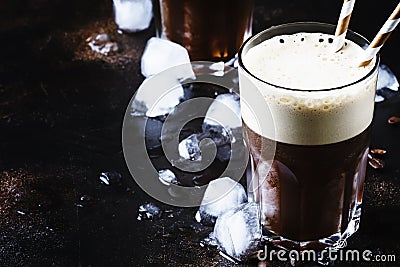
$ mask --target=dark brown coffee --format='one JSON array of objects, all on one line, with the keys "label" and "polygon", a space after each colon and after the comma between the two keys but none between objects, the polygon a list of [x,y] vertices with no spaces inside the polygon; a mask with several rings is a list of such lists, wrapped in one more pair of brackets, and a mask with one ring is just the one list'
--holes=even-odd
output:
[{"label": "dark brown coffee", "polygon": [[191,60],[195,61],[197,60],[226,61],[234,57],[244,40],[245,36],[251,34],[252,15],[254,0],[189,0],[160,0],[161,26],[161,36],[186,47],[189,53]]},{"label": "dark brown coffee", "polygon": [[[280,236],[297,241],[309,241],[331,236],[338,233],[342,234],[346,229],[353,216],[357,203],[361,203],[369,143],[370,126],[360,134],[350,139],[337,143],[322,145],[293,145],[274,141],[261,136],[250,129],[247,125],[243,123],[244,136],[250,151],[252,163],[248,165],[253,169],[247,173],[253,181],[254,200],[261,203],[262,213],[262,220],[267,229]],[[266,150],[274,148],[276,143],[276,150],[274,159],[270,160],[263,158]]]}]

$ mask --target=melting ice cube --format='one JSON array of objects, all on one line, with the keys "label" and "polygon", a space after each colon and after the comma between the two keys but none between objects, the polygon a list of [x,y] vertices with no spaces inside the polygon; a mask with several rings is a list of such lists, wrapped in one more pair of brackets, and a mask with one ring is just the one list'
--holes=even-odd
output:
[{"label": "melting ice cube", "polygon": [[230,144],[242,139],[241,130],[241,121],[239,95],[232,93],[225,94],[222,94],[217,96],[210,106],[208,110],[202,125],[203,134],[212,139],[219,148],[217,154],[217,158],[222,161],[226,161],[230,159],[231,155],[231,149]]},{"label": "melting ice cube", "polygon": [[203,130],[207,131],[207,127],[212,126],[217,126],[224,127],[228,129],[232,129],[234,128],[241,127],[240,101],[239,95],[232,93],[232,94],[229,93],[225,94],[221,94],[217,96],[209,108],[207,112],[206,116],[204,120]]},{"label": "melting ice cube", "polygon": [[149,117],[155,117],[168,114],[174,110],[184,96],[184,92],[181,83],[182,80],[190,78],[195,80],[195,77],[189,57],[186,49],[179,45],[170,41],[153,37],[148,42],[142,57],[141,64],[141,70],[143,75],[147,78],[138,89],[132,105],[132,115],[141,116],[145,115]]},{"label": "melting ice cube", "polygon": [[261,229],[258,204],[254,202],[243,204],[236,208],[228,211],[218,217],[215,224],[214,233],[219,249],[235,259],[241,261],[255,256],[260,248],[261,244]]},{"label": "melting ice cube", "polygon": [[232,179],[228,177],[223,177],[214,180],[210,182],[205,192],[200,208],[195,217],[197,221],[203,224],[208,225],[213,225],[218,217],[222,214],[229,210],[237,207],[243,203],[247,202],[247,196],[243,187],[243,186]]},{"label": "melting ice cube", "polygon": [[174,66],[185,64],[185,68],[180,68],[177,73],[176,71],[174,76],[179,79],[184,78],[193,77],[194,74],[190,63],[190,59],[187,50],[182,46],[176,43],[163,39],[154,37],[149,39],[146,45],[141,61],[141,70],[142,74],[146,77],[157,74]]},{"label": "melting ice cube", "polygon": [[198,134],[193,134],[188,137],[180,142],[178,147],[179,155],[183,158],[189,160],[202,160],[200,146],[200,142]]},{"label": "melting ice cube", "polygon": [[229,141],[233,142],[236,140],[231,140],[232,129],[235,129],[241,127],[241,123],[239,97],[237,94],[220,94],[216,98],[210,106],[203,122],[202,128],[203,132],[208,134],[213,140],[217,146],[223,145],[229,142]]},{"label": "melting ice cube", "polygon": [[148,28],[150,24],[151,20],[153,16],[153,8],[151,0],[114,0],[114,4],[115,20],[119,28],[120,29],[129,32],[134,32],[143,30]]},{"label": "melting ice cube", "polygon": [[216,157],[222,161],[230,160],[231,152],[230,142],[231,143],[236,141],[235,135],[241,140],[241,122],[240,115],[239,96],[236,94],[222,94],[217,96],[208,109],[202,127],[202,133],[198,134],[193,134],[180,142],[178,150],[181,157],[185,159],[196,160],[201,160],[201,151],[199,147],[201,139],[206,138],[212,139],[213,143],[218,147]]},{"label": "melting ice cube", "polygon": [[183,88],[177,80],[163,73],[152,77],[145,80],[139,88],[132,104],[132,109],[131,116],[142,116],[155,117],[164,115],[168,114],[173,111],[180,102],[184,95]]}]

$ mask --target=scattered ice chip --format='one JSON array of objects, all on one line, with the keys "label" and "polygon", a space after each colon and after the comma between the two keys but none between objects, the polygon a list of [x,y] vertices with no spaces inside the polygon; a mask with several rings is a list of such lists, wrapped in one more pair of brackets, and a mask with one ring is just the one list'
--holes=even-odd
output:
[{"label": "scattered ice chip", "polygon": [[194,73],[191,66],[190,61],[189,55],[186,49],[182,46],[176,43],[160,38],[153,37],[147,42],[141,61],[141,70],[142,74],[146,77],[157,74],[172,67],[177,66],[184,64],[181,68],[174,68],[173,73],[168,74],[176,77],[174,78],[180,79],[194,77]]},{"label": "scattered ice chip", "polygon": [[98,34],[90,37],[86,39],[86,41],[91,49],[95,52],[108,56],[107,55],[117,52],[119,48],[117,43],[110,40],[110,38],[107,34],[103,33],[102,34]]},{"label": "scattered ice chip", "polygon": [[168,169],[166,169],[158,171],[159,176],[159,180],[164,184],[166,185],[170,185],[172,183],[177,184],[177,179],[175,175],[172,171]]},{"label": "scattered ice chip", "polygon": [[230,210],[219,216],[215,224],[214,233],[219,249],[238,261],[246,260],[255,256],[260,248],[261,244],[261,229],[258,204],[254,202],[243,204],[236,208]]},{"label": "scattered ice chip", "polygon": [[199,222],[206,225],[213,225],[218,217],[222,214],[229,210],[237,207],[247,201],[247,196],[243,187],[243,186],[232,179],[228,177],[223,177],[214,180],[210,182],[205,192],[199,211],[195,214],[195,219]]},{"label": "scattered ice chip", "polygon": [[113,171],[109,172],[103,172],[101,173],[99,178],[102,183],[106,185],[110,185],[115,184],[121,182],[122,178],[122,176],[120,173]]},{"label": "scattered ice chip", "polygon": [[119,28],[124,31],[130,32],[134,32],[143,30],[148,28],[150,24],[151,20],[153,16],[153,6],[151,0],[114,0],[114,5],[115,21]]},{"label": "scattered ice chip", "polygon": [[158,207],[152,203],[149,203],[142,205],[139,207],[137,220],[141,221],[146,220],[152,220],[161,217],[162,212],[159,207]]},{"label": "scattered ice chip", "polygon": [[198,137],[198,134],[193,134],[188,137],[180,142],[178,146],[179,155],[183,158],[189,160],[202,160],[200,146],[200,141]]},{"label": "scattered ice chip", "polygon": [[217,246],[217,244],[214,234],[214,232],[211,232],[210,234],[201,241],[200,242],[200,246],[202,247]]},{"label": "scattered ice chip", "polygon": [[87,195],[82,195],[79,199],[79,203],[76,204],[80,204],[83,208],[83,206],[89,206],[94,204],[95,202],[95,201],[91,196]]},{"label": "scattered ice chip", "polygon": [[100,33],[102,34],[98,34],[93,38],[92,39],[98,42],[103,43],[110,41],[110,39],[108,35],[104,33]]}]

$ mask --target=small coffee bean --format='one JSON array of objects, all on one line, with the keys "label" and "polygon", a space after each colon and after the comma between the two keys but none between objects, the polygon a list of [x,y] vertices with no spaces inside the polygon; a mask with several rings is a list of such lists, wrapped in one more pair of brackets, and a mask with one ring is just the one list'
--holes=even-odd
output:
[{"label": "small coffee bean", "polygon": [[389,118],[388,121],[389,124],[399,124],[400,122],[400,118],[395,116],[393,116]]},{"label": "small coffee bean", "polygon": [[372,149],[371,148],[370,153],[379,155],[383,155],[387,153],[387,151],[383,149],[375,148],[376,149]]}]

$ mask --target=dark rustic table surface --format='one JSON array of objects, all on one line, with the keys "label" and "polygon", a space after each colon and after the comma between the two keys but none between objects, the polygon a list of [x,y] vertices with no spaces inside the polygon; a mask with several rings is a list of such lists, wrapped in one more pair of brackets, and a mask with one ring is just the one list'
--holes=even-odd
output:
[{"label": "dark rustic table surface", "polygon": [[[158,203],[141,190],[131,178],[123,157],[121,142],[121,132],[123,116],[128,103],[143,79],[140,73],[140,59],[147,39],[154,35],[154,25],[142,32],[126,35],[117,34],[111,0],[2,0],[0,6],[0,266],[230,266],[234,264],[219,255],[217,249],[200,247],[199,242],[212,230],[196,223],[194,219],[195,208],[177,208]],[[387,118],[394,115],[400,116],[400,97],[394,93],[388,100],[377,104],[373,126],[372,147],[384,148],[389,152],[383,158],[387,166],[380,170],[368,169],[361,228],[349,241],[349,248],[370,249],[376,254],[395,254],[398,259],[397,263],[338,262],[335,266],[400,266],[400,126],[388,125]],[[277,1],[257,1],[254,13],[254,33],[273,25],[293,21],[319,21],[335,23],[342,1],[283,0]],[[349,27],[371,39],[397,4],[392,1],[359,1]],[[106,32],[118,42],[120,49],[116,55],[102,56],[91,51],[85,40],[92,34]],[[382,60],[400,77],[400,59],[399,54],[400,34],[396,31],[382,50]],[[147,202],[156,203],[165,213],[160,219],[153,221],[140,221],[136,219],[139,205]],[[122,178],[112,180],[110,187],[101,183],[98,176],[103,172],[115,172],[121,174]],[[289,266],[285,263],[273,262],[270,266]]]}]

